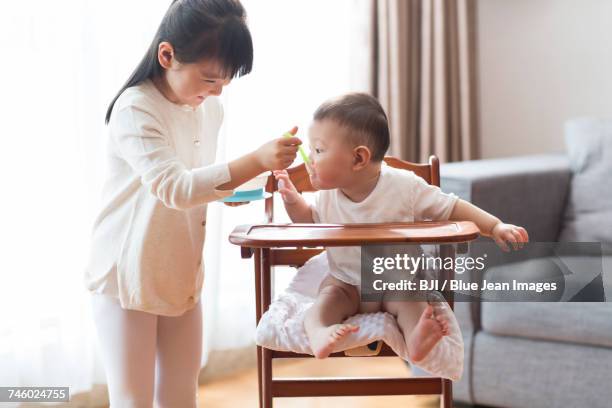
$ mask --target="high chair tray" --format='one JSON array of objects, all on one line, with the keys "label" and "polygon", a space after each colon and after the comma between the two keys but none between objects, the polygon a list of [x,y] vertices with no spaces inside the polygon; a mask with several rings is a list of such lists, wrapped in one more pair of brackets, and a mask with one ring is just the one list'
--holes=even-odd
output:
[{"label": "high chair tray", "polygon": [[375,223],[353,224],[300,224],[296,223],[245,225],[237,226],[229,237],[230,242],[243,247],[266,248],[292,247],[297,246],[307,247],[328,246],[345,246],[384,243],[404,243],[408,242],[429,243],[457,243],[475,240],[481,234],[478,228],[472,221],[425,221],[413,223]]}]

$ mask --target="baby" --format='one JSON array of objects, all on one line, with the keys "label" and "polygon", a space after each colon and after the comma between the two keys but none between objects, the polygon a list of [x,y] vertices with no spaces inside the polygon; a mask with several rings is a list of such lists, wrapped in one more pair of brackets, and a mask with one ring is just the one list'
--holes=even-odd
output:
[{"label": "baby", "polygon": [[[316,111],[308,135],[311,149],[309,172],[311,184],[317,191],[314,205],[309,205],[297,191],[284,170],[274,172],[288,214],[294,223],[337,223],[412,222],[427,220],[467,220],[475,222],[484,236],[492,237],[505,252],[510,250],[505,242],[510,242],[516,251],[529,239],[525,228],[501,222],[498,218],[459,198],[455,194],[442,192],[439,187],[431,185],[412,172],[387,166],[383,161],[390,142],[388,122],[385,112],[374,97],[361,93],[352,93],[325,102]],[[359,327],[341,322],[354,314],[384,311],[394,315],[403,334],[411,361],[418,364],[449,331],[448,317],[434,312],[432,305],[424,301],[391,301],[383,295],[379,302],[362,302],[360,294],[360,247],[326,247],[330,271],[320,285],[316,301],[306,312],[304,325],[314,355],[318,358],[325,358],[332,352],[336,344],[351,332],[357,331]]]}]

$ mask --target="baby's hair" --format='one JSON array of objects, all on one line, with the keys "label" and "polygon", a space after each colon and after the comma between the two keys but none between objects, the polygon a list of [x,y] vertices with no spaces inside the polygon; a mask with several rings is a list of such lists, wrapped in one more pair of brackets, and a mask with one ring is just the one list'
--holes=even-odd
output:
[{"label": "baby's hair", "polygon": [[206,58],[218,60],[222,67],[222,74],[231,78],[248,74],[252,70],[253,56],[253,48],[251,35],[246,23],[246,13],[239,0],[173,0],[162,21],[145,55],[127,81],[116,95],[108,107],[104,123],[109,123],[114,104],[124,90],[147,79],[160,76],[163,71],[158,59],[158,47],[161,42],[167,41],[173,46],[176,59],[182,63],[193,63]]},{"label": "baby's hair", "polygon": [[376,98],[366,93],[350,93],[326,101],[318,107],[314,114],[314,121],[330,120],[348,129],[350,134],[349,136],[352,142],[369,147],[372,153],[372,161],[379,162],[383,160],[390,143],[388,120],[384,110]]}]

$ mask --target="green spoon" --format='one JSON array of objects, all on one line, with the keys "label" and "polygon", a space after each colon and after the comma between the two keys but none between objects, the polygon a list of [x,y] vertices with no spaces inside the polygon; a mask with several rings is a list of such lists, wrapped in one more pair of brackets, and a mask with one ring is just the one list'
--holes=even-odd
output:
[{"label": "green spoon", "polygon": [[[310,161],[308,156],[305,152],[301,145],[299,147],[298,145],[298,150],[302,159],[304,162],[308,170],[309,168],[310,170]],[[291,132],[287,132],[282,136],[289,138],[290,138],[294,136]]]}]

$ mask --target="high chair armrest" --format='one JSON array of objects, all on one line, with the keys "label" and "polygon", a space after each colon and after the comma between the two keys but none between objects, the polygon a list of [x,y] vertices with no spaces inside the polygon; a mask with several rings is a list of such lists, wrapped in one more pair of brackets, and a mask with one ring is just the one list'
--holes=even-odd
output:
[{"label": "high chair armrest", "polygon": [[245,248],[321,247],[319,246],[358,246],[370,244],[413,243],[431,244],[454,243],[462,243],[472,241],[478,238],[480,232],[477,226],[471,221],[426,221],[413,223],[375,223],[353,224],[302,224],[294,223],[245,225],[237,226],[228,238],[230,242]]}]

